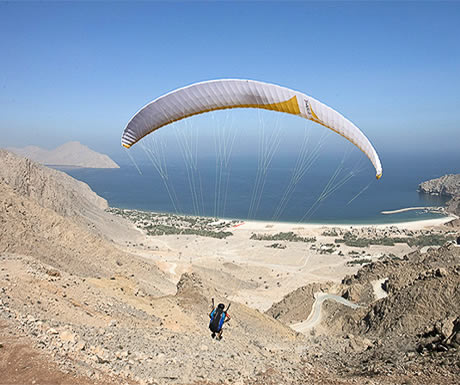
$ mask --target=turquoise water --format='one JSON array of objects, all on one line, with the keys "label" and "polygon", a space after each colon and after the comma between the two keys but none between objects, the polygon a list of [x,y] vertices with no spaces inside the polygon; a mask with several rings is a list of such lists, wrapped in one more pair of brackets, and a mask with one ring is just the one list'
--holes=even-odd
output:
[{"label": "turquoise water", "polygon": [[[167,166],[168,177],[166,184],[150,162],[122,163],[120,169],[62,169],[70,175],[87,183],[98,194],[108,200],[110,206],[151,211],[258,220],[274,220],[290,222],[353,224],[391,223],[440,217],[440,214],[412,211],[384,216],[380,211],[421,206],[441,206],[447,199],[418,193],[417,188],[420,182],[446,174],[459,172],[460,161],[457,155],[446,158],[435,156],[388,155],[383,158],[384,176],[380,181],[376,181],[372,167],[360,159],[362,155],[357,153],[347,161],[332,186],[337,185],[339,180],[351,171],[358,173],[320,203],[318,199],[340,164],[340,157],[321,158],[305,175],[295,187],[283,210],[279,211],[280,201],[291,178],[296,156],[279,156],[269,167],[265,175],[260,174],[259,194],[253,191],[258,172],[257,159],[253,157],[233,159],[228,167],[216,168],[215,159],[199,158],[197,169],[190,171],[180,159],[168,161]],[[364,170],[358,170],[355,166],[364,164]],[[221,177],[221,183],[216,182],[216,175]],[[255,202],[251,211],[251,201]]]}]

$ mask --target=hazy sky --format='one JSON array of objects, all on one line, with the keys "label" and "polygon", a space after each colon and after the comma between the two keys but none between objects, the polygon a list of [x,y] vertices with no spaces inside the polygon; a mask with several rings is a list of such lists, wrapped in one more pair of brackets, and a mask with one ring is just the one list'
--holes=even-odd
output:
[{"label": "hazy sky", "polygon": [[404,151],[460,152],[460,2],[437,2],[201,2],[123,2],[46,3],[0,2],[0,129],[2,133],[2,146],[39,145],[50,148],[71,140],[77,140],[97,150],[116,155],[120,150],[120,136],[128,120],[141,106],[168,91],[194,82],[224,77],[262,80],[300,90],[337,109],[361,128],[380,151],[387,153]]}]

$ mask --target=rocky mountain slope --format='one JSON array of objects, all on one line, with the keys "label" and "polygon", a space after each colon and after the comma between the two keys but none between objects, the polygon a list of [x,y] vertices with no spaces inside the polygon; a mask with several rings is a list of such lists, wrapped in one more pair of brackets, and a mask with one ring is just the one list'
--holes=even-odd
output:
[{"label": "rocky mountain slope", "polygon": [[20,195],[29,197],[36,201],[42,206],[51,209],[59,214],[67,216],[73,216],[77,215],[84,216],[88,210],[96,209],[105,210],[108,206],[107,201],[96,194],[86,184],[75,179],[62,172],[42,166],[31,160],[14,154],[5,150],[0,150],[0,178]]},{"label": "rocky mountain slope", "polygon": [[62,172],[41,165],[5,150],[0,150],[0,182],[9,186],[17,196],[30,198],[40,206],[85,225],[89,229],[98,233],[110,239],[118,238],[127,232],[133,235],[134,231],[128,222],[104,212],[108,207],[107,201],[93,192],[88,185],[73,178]]},{"label": "rocky mountain slope", "polygon": [[[78,378],[84,383],[189,384],[342,384],[457,383],[459,373],[458,360],[459,247],[451,246],[415,252],[402,259],[387,257],[364,267],[356,274],[345,278],[342,283],[311,284],[290,294],[266,314],[234,301],[229,309],[232,319],[225,327],[222,342],[211,338],[208,327],[211,298],[227,304],[230,288],[242,285],[230,275],[209,267],[197,269],[191,264],[176,282],[150,259],[127,253],[128,249],[110,239],[117,228],[130,232],[128,223],[111,224],[115,219],[103,210],[106,204],[86,187],[62,174],[5,152],[0,152],[0,222],[2,233],[0,237],[0,371],[10,377],[0,376],[0,382],[10,383],[22,379],[45,382],[51,378]],[[355,310],[325,300],[322,324],[308,335],[296,333],[287,324],[303,319],[312,306],[315,291],[332,291],[359,303],[361,307]],[[46,377],[34,377],[30,372],[19,378],[13,368],[24,374],[25,366],[14,366],[32,352],[42,358],[38,362],[53,362]],[[378,299],[373,296],[373,281],[385,278],[386,298]],[[26,340],[29,345],[15,352],[14,347]]]},{"label": "rocky mountain slope", "polygon": [[[0,254],[7,255],[32,256],[36,260],[45,263],[50,267],[71,273],[89,277],[108,276],[117,272],[123,272],[123,265],[129,263],[136,271],[136,278],[145,277],[145,289],[155,293],[162,293],[159,287],[165,287],[165,282],[155,265],[138,259],[132,261],[132,256],[122,251],[106,237],[101,237],[96,229],[99,225],[111,236],[110,229],[122,228],[124,223],[121,219],[112,218],[101,209],[106,206],[106,202],[90,190],[88,186],[69,177],[65,174],[49,169],[1,150],[0,155],[0,221],[2,232],[0,239]],[[14,178],[12,169],[18,173],[19,177]]]},{"label": "rocky mountain slope", "polygon": [[384,288],[389,296],[377,301],[373,300],[366,303],[371,307],[364,309],[365,315],[361,317],[355,330],[364,333],[389,336],[403,333],[414,336],[423,333],[438,322],[443,322],[448,319],[454,320],[460,315],[460,311],[456,304],[460,304],[460,248],[452,243],[437,249],[433,248],[424,253],[419,250],[409,254],[400,260],[385,259],[365,267],[357,274],[351,277],[346,277],[343,282],[345,291],[355,286],[364,287],[374,277],[385,278]]},{"label": "rocky mountain slope", "polygon": [[94,151],[78,142],[68,142],[52,150],[48,150],[35,146],[29,146],[22,148],[8,148],[7,150],[34,161],[46,165],[69,166],[77,167],[94,168],[120,168],[109,156]]},{"label": "rocky mountain slope", "polygon": [[[108,241],[68,218],[64,217],[49,209],[43,208],[30,198],[18,196],[11,187],[0,181],[0,221],[2,232],[0,239],[0,253],[6,255],[24,255],[33,256],[35,260],[43,262],[52,268],[78,275],[92,277],[107,276],[123,272],[123,265],[129,263],[133,268],[132,256],[121,251]],[[145,277],[147,285],[153,293],[162,293],[155,288],[155,280],[160,284],[164,283],[157,277],[159,273],[153,264],[142,263],[138,260],[136,270],[137,278]]]},{"label": "rocky mountain slope", "polygon": [[[294,305],[308,315],[311,309],[314,292],[326,291],[336,293],[360,305],[356,310],[333,301],[326,301],[323,305],[321,326],[311,330],[310,341],[316,341],[316,345],[309,354],[311,361],[326,361],[344,375],[356,375],[373,376],[377,374],[415,373],[419,376],[439,368],[446,368],[454,377],[460,375],[460,256],[460,247],[450,243],[437,249],[431,248],[424,252],[417,250],[401,259],[387,257],[365,266],[352,276],[345,277],[341,284],[325,288],[312,283],[290,294],[281,302],[273,305],[267,313],[275,316],[287,323],[299,321],[296,312],[292,310]],[[376,298],[375,281],[382,282],[386,297]],[[423,383],[420,377],[415,383]]]},{"label": "rocky mountain slope", "polygon": [[[174,384],[204,380],[219,381],[223,377],[233,382],[247,379],[252,382],[269,367],[281,376],[288,376],[297,383],[302,383],[301,358],[295,350],[295,342],[300,338],[294,331],[268,316],[242,305],[233,302],[234,320],[226,328],[227,338],[232,341],[229,349],[223,348],[225,343],[211,339],[207,329],[211,297],[225,302],[225,295],[196,274],[184,274],[175,287],[152,261],[125,252],[123,248],[97,233],[92,218],[106,207],[106,202],[98,197],[85,185],[69,179],[66,175],[3,151],[0,155],[1,168],[0,191],[0,221],[2,233],[0,240],[0,320],[10,336],[30,339],[34,349],[53,359],[63,371],[97,380],[106,378],[109,383],[121,382]],[[110,219],[103,218],[105,225],[110,226]]]},{"label": "rocky mountain slope", "polygon": [[423,182],[419,186],[419,191],[423,192],[423,193],[439,195],[449,197],[451,198],[449,202],[447,202],[447,210],[457,215],[460,215],[460,174],[450,174],[438,178]]}]

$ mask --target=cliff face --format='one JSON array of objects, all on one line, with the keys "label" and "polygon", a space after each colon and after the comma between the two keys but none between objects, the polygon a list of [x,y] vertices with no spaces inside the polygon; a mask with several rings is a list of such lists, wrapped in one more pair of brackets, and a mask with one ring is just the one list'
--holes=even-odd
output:
[{"label": "cliff face", "polygon": [[460,215],[460,174],[450,174],[438,178],[423,182],[419,186],[419,191],[430,194],[450,197],[452,198],[447,204],[447,210],[457,215]]},{"label": "cliff face", "polygon": [[42,164],[48,165],[71,166],[89,168],[120,168],[109,156],[94,151],[78,142],[68,142],[52,150],[48,150],[33,146],[29,146],[22,148],[9,148],[8,150]]}]

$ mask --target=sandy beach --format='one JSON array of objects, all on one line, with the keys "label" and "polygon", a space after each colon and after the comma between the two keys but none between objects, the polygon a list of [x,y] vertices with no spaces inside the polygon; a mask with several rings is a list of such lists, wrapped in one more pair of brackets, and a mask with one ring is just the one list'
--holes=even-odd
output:
[{"label": "sandy beach", "polygon": [[[294,231],[306,229],[311,230],[327,228],[333,228],[333,227],[345,229],[352,228],[364,228],[371,227],[382,228],[394,226],[400,228],[404,228],[414,230],[438,226],[442,225],[452,220],[458,218],[454,215],[450,214],[440,218],[415,220],[416,221],[404,221],[391,223],[361,224],[342,224],[320,223],[279,222],[267,221],[244,221],[239,227],[249,228],[253,231],[255,231],[275,229],[279,231]],[[411,208],[409,209],[400,209],[403,210],[411,210],[416,208]],[[400,212],[400,210],[397,210],[392,213]]]}]

